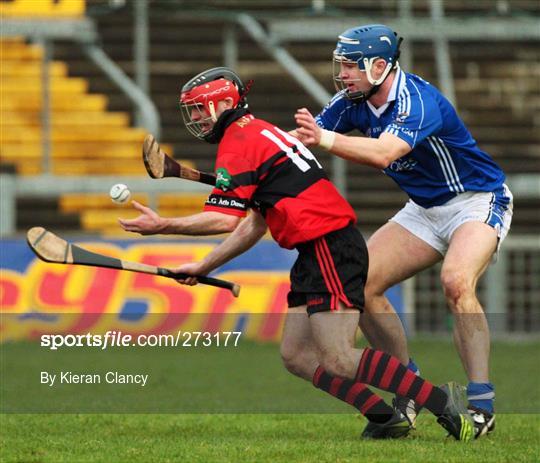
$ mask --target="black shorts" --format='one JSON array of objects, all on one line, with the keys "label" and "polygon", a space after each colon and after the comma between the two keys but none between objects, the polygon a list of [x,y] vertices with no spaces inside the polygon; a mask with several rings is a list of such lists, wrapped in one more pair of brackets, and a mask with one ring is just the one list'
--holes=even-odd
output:
[{"label": "black shorts", "polygon": [[309,315],[317,312],[337,310],[339,301],[347,307],[362,310],[364,305],[364,288],[367,277],[368,265],[368,253],[364,239],[354,225],[332,232],[317,239],[297,246],[299,254],[290,274],[291,284],[291,290],[288,295],[288,307],[307,305],[307,311]]}]

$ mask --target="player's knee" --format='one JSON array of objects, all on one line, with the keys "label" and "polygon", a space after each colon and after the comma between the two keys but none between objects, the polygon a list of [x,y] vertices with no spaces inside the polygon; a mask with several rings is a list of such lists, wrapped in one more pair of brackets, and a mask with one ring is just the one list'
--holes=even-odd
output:
[{"label": "player's knee", "polygon": [[293,374],[298,375],[302,372],[302,351],[298,346],[289,344],[283,343],[280,348],[280,352],[283,364],[287,370]]},{"label": "player's knee", "polygon": [[453,309],[462,299],[474,295],[474,285],[468,276],[463,272],[459,270],[444,270],[441,274],[441,281],[444,291],[445,296]]},{"label": "player's knee", "polygon": [[366,282],[364,289],[364,295],[367,305],[370,301],[379,297],[382,297],[387,288],[385,286],[382,278],[379,278],[375,275],[370,274]]},{"label": "player's knee", "polygon": [[352,373],[351,373],[354,368],[350,360],[350,356],[345,354],[339,355],[335,353],[327,353],[321,355],[320,362],[321,366],[332,376],[337,376],[343,378],[350,378]]}]

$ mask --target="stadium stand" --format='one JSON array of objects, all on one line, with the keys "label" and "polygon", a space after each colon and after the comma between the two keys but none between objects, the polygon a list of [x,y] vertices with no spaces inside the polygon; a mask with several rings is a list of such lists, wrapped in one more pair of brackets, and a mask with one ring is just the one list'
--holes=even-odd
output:
[{"label": "stadium stand", "polygon": [[[223,33],[226,27],[226,20],[185,18],[177,12],[201,10],[211,14],[224,11],[228,14],[247,12],[262,22],[271,17],[308,17],[320,14],[336,17],[395,18],[401,0],[325,1],[291,0],[149,0],[150,26],[150,72],[151,98],[158,105],[163,129],[160,141],[165,150],[191,162],[202,170],[212,170],[216,148],[197,141],[184,129],[176,100],[181,85],[196,73],[209,67],[223,64]],[[450,47],[457,103],[460,113],[483,148],[494,156],[508,174],[540,174],[540,49],[535,41],[483,41],[450,42]],[[49,66],[53,90],[53,164],[54,172],[65,175],[97,172],[106,165],[108,173],[144,175],[140,154],[140,131],[133,129],[132,104],[81,52],[79,45],[66,41],[54,41],[54,62]],[[41,171],[39,78],[42,50],[19,39],[2,42],[1,91],[1,160],[11,162],[11,168],[2,162],[0,168],[8,170],[18,167],[20,176]],[[501,265],[495,266],[501,290],[499,306],[508,305],[507,325],[510,331],[531,332],[538,329],[538,247],[526,247],[540,235],[540,218],[537,198],[517,197],[511,237],[516,236],[513,247],[508,239]],[[255,113],[287,129],[294,128],[293,115],[297,107],[305,106],[315,112],[321,108],[295,81],[238,27],[235,32],[239,41],[238,71],[244,79],[256,80],[248,99]],[[23,197],[17,200],[17,230],[23,231],[37,223],[58,231],[119,232],[115,218],[135,213],[117,209],[105,194],[66,194],[59,198]],[[386,221],[404,203],[405,197],[390,180],[371,168],[348,164],[348,197],[358,213],[361,231],[369,233]],[[129,76],[134,76],[133,44],[134,34],[133,1],[86,0],[87,13],[95,20],[104,50]],[[413,280],[417,316],[415,326],[420,331],[443,331],[450,325],[445,301],[441,294],[438,268],[434,267]],[[486,19],[519,16],[540,16],[540,2],[525,0],[453,0],[444,2],[446,16],[454,17],[481,16]],[[334,41],[285,43],[286,48],[332,93],[330,57]],[[204,199],[204,194],[163,194],[152,200],[159,212],[169,216],[190,214],[198,211]],[[412,42],[413,71],[438,85],[433,43],[421,40]],[[429,0],[411,0],[414,17],[429,17]],[[329,156],[317,150],[317,155],[331,174],[332,167]],[[486,298],[484,290],[489,274],[480,284],[480,294]],[[119,132],[133,134],[124,141],[117,139]],[[136,193],[135,198],[145,202],[150,198]],[[78,129],[79,142],[72,139]]]},{"label": "stadium stand", "polygon": [[[458,109],[480,145],[493,156],[509,174],[540,173],[540,51],[536,43],[498,41],[496,45],[485,41],[450,43]],[[166,2],[150,2],[150,38],[151,96],[159,109],[163,124],[162,140],[174,146],[174,153],[190,160],[201,170],[213,169],[214,147],[196,142],[183,127],[176,102],[180,86],[190,77],[204,68],[222,64],[222,46],[224,21],[184,20],[174,12],[198,8],[208,11],[247,12],[261,18],[279,14],[316,14],[312,2],[300,1],[188,1],[173,0]],[[320,108],[280,66],[274,62],[242,30],[236,30],[240,42],[238,71],[245,78],[253,78],[255,83],[250,94],[250,103],[256,114],[288,129],[293,129],[293,115],[296,108],[306,106],[316,113]],[[391,180],[367,167],[348,164],[348,196],[358,213],[362,229],[368,232],[379,226],[399,208],[405,198]],[[68,64],[70,77],[78,79],[69,88],[75,93],[82,77],[87,81],[89,92],[84,101],[97,106],[101,103],[113,111],[107,117],[125,117],[132,105],[93,64],[83,58],[77,46],[67,42],[55,43],[55,58]],[[88,13],[99,12],[95,17],[104,49],[129,75],[133,75],[133,12],[128,2],[123,8],[105,13],[106,2],[88,2]],[[458,0],[445,3],[446,15],[453,16],[480,14],[491,17],[521,14],[539,15],[539,3],[522,0],[510,2],[483,1],[471,2]],[[332,93],[330,56],[333,42],[290,43],[286,48]],[[324,2],[328,14],[396,15],[398,0],[356,2],[340,1]],[[536,200],[517,198],[513,228],[516,232],[537,233],[540,229]],[[413,70],[437,85],[433,46],[427,42],[413,42]],[[90,171],[92,164],[103,165],[101,156],[107,160],[107,167],[117,171],[107,143],[101,143],[98,151],[89,130],[90,144],[78,151],[84,154],[78,165],[74,162],[73,172],[82,172],[85,164]],[[412,1],[414,15],[421,16],[429,15],[429,1]],[[24,140],[27,156],[36,156],[39,151],[35,141]],[[72,150],[58,148],[54,155],[64,160]],[[316,152],[330,172],[329,158],[325,153]],[[107,131],[112,140],[120,129],[110,124]],[[124,144],[117,152],[130,159],[128,145]],[[54,62],[59,74],[68,68]],[[140,163],[138,147],[133,162]],[[18,226],[23,229],[26,225],[21,217]],[[118,170],[124,161],[118,160]]]},{"label": "stadium stand", "polygon": [[[85,78],[68,76],[66,63],[57,61],[50,64],[51,112],[51,173],[61,175],[93,175],[100,174],[113,175],[145,175],[141,161],[141,143],[147,132],[143,129],[130,127],[131,121],[127,112],[107,112],[107,98],[104,94],[88,94],[88,83]],[[42,102],[41,87],[41,64],[44,49],[39,45],[26,43],[23,38],[5,38],[0,41],[2,59],[0,69],[1,82],[0,91],[0,127],[2,141],[0,149],[0,163],[3,170],[12,170],[21,175],[34,175],[43,173],[41,117]],[[59,205],[55,200],[39,198],[34,200],[20,199],[18,205],[20,226],[25,228],[36,219],[35,210],[40,209],[41,223],[65,229],[82,228],[91,231],[105,231],[114,227],[117,218],[106,220],[106,210],[103,216],[85,201],[80,201],[78,209],[64,207],[64,198],[59,197]],[[173,154],[172,146],[164,144],[162,148]],[[36,208],[36,200],[42,207]],[[66,203],[71,204],[68,197]]]},{"label": "stadium stand", "polygon": [[[120,234],[117,219],[119,215],[125,218],[135,217],[138,213],[130,208],[119,211],[118,206],[111,202],[110,197],[106,194],[83,194],[74,193],[61,195],[58,204],[58,213],[68,216],[72,214],[79,214],[81,228],[91,232],[101,232],[110,235]],[[183,194],[160,194],[157,199],[157,211],[164,216],[183,216],[197,213],[201,211],[201,206],[206,199],[206,195],[185,193]],[[134,194],[131,198],[143,204],[149,204],[149,196],[145,194]]]},{"label": "stadium stand", "polygon": [[[140,158],[140,146],[146,132],[142,129],[129,127],[129,119],[125,113],[106,113],[107,99],[105,95],[88,93],[88,84],[85,79],[66,76],[66,66],[61,63],[53,63],[51,73],[52,135],[52,159],[51,172],[55,174],[66,174],[141,173]],[[40,113],[42,107],[41,84],[39,72],[43,51],[39,45],[26,44],[21,40],[2,40],[2,85],[0,90],[2,117],[1,121],[2,137],[1,162],[13,164],[17,172],[23,175],[41,173],[42,141]]]}]

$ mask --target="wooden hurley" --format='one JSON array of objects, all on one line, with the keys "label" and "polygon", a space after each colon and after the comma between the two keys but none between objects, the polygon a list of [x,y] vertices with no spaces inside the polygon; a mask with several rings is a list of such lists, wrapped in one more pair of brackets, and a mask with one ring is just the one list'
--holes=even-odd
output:
[{"label": "wooden hurley", "polygon": [[[167,269],[146,264],[126,261],[90,251],[68,242],[42,227],[34,227],[27,231],[27,240],[28,244],[35,254],[43,261],[62,264],[83,265],[97,267],[102,267],[156,275],[174,279],[186,279],[193,276],[183,273],[175,273]],[[232,292],[235,297],[238,297],[240,290],[240,286],[231,282],[215,278],[204,276],[196,276],[199,283],[226,289]]]},{"label": "wooden hurley", "polygon": [[184,166],[166,154],[160,147],[158,142],[152,134],[148,134],[145,138],[143,144],[143,152],[142,150],[144,164],[148,173],[152,178],[159,179],[167,177],[175,177],[215,186],[216,179],[216,175],[212,173],[202,172],[196,169]]}]

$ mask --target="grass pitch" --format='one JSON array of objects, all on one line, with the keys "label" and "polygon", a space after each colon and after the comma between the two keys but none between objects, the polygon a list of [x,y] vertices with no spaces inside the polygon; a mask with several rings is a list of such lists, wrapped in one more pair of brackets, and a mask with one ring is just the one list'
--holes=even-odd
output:
[{"label": "grass pitch", "polygon": [[[467,444],[448,439],[430,414],[424,412],[419,418],[418,429],[408,438],[395,441],[364,441],[358,437],[366,421],[355,413],[293,414],[1,414],[1,446],[0,461],[5,462],[154,462],[228,462],[232,461],[291,462],[295,461],[340,462],[465,462],[529,462],[538,461],[540,453],[540,404],[538,355],[540,342],[509,343],[497,342],[493,346],[493,374],[497,389],[498,408],[497,429],[492,436]],[[450,377],[463,383],[465,379],[450,341],[423,340],[413,342],[410,347],[426,377],[438,382],[446,381]],[[278,349],[274,346],[260,345],[252,351],[264,358]],[[276,394],[271,381],[266,381],[260,396],[270,399]],[[296,378],[284,376],[276,381],[289,381],[292,389],[301,385]],[[280,375],[276,361],[273,374]],[[283,394],[283,382],[278,390]],[[310,385],[305,383],[306,391],[310,390]],[[212,384],[207,384],[208,389],[216,387]]]}]

